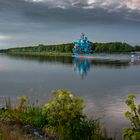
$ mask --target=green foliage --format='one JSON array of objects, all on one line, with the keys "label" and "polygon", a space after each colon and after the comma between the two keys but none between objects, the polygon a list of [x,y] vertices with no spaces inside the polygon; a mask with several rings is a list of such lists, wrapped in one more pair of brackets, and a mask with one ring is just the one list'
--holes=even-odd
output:
[{"label": "green foliage", "polygon": [[24,96],[20,98],[19,99],[20,103],[15,107],[12,106],[10,102],[10,99],[6,100],[6,104],[7,112],[6,110],[4,114],[3,112],[3,116],[4,116],[9,119],[10,119],[10,121],[23,124],[31,124],[38,127],[44,127],[44,124],[45,126],[47,122],[46,120],[47,116],[46,112],[44,112],[42,108],[34,104],[30,105],[28,105],[29,98]]},{"label": "green foliage", "polygon": [[[26,53],[30,55],[32,54],[30,53],[33,53],[37,55],[38,54],[42,55],[40,54],[53,53],[72,53],[72,51],[74,44],[72,43],[65,43],[67,44],[50,45],[39,44],[38,46],[33,46],[23,47],[13,48],[2,50],[0,50],[1,53]],[[90,42],[91,44],[91,53],[127,53],[133,51],[140,51],[140,46],[137,45],[135,46],[130,45],[124,42],[117,42],[101,43],[94,43]]]},{"label": "green foliage", "polygon": [[14,124],[30,124],[43,129],[48,135],[52,135],[56,136],[59,140],[108,140],[108,136],[105,130],[104,132],[103,132],[99,123],[99,121],[90,119],[83,113],[84,105],[84,104],[83,100],[79,97],[73,95],[70,91],[64,90],[57,90],[53,92],[54,97],[48,104],[44,104],[46,105],[40,107],[36,104],[29,105],[29,98],[25,96],[20,98],[19,100],[19,104],[15,106],[12,105],[10,99],[6,99],[6,108],[0,110],[0,119],[4,119],[4,120]]},{"label": "green foliage", "polygon": [[52,122],[56,125],[58,125],[58,122],[57,122],[59,119],[59,122],[64,123],[70,121],[72,119],[73,119],[79,115],[81,116],[82,115],[83,107],[83,100],[78,97],[73,96],[69,91],[63,90],[56,90],[58,91],[53,91],[54,96],[55,94],[55,98],[53,98],[49,104],[45,104],[44,109],[49,113],[48,115],[52,117],[54,121]]},{"label": "green foliage", "polygon": [[43,128],[47,123],[47,118],[46,120],[47,116],[46,112],[43,111],[42,108],[38,107],[39,106],[31,105],[33,106],[29,106],[27,109],[25,114],[26,118],[25,120],[26,124],[31,124],[37,127]]},{"label": "green foliage", "polygon": [[19,52],[19,53],[23,52],[27,52],[29,53],[34,52],[38,52],[38,53],[42,52],[47,53],[53,52],[62,53],[72,53],[73,44],[72,43],[68,43],[68,44],[52,45],[47,45],[39,44],[38,46],[26,47],[15,48],[7,49],[7,52],[10,53],[14,53]]},{"label": "green foliage", "polygon": [[48,115],[48,124],[52,127],[53,127],[56,132],[59,133],[59,137],[63,139],[64,137],[64,139],[71,136],[71,137],[75,134],[73,133],[77,133],[78,130],[76,129],[81,129],[84,127],[79,127],[80,123],[79,120],[82,119],[82,120],[84,119],[83,112],[83,100],[78,97],[73,96],[69,91],[61,90],[56,90],[58,91],[53,91],[54,96],[55,96],[50,102],[50,103],[44,105],[44,109],[45,109]]},{"label": "green foliage", "polygon": [[123,140],[139,140],[140,138],[140,104],[138,105],[136,105],[134,101],[135,97],[135,95],[131,94],[129,94],[128,97],[125,102],[126,104],[130,109],[130,111],[126,111],[125,113],[125,117],[130,120],[132,128],[124,128],[123,131]]},{"label": "green foliage", "polygon": [[71,140],[75,139],[82,140],[87,140],[93,138],[91,137],[95,137],[98,139],[100,137],[104,138],[103,137],[101,133],[100,128],[98,129],[97,125],[97,121],[94,121],[89,119],[83,114],[83,110],[84,106],[83,101],[81,98],[75,96],[74,97],[70,91],[62,90],[55,90],[57,91],[53,91],[54,96],[55,96],[50,102],[50,103],[44,105],[44,108],[48,115],[48,124],[47,129],[50,128],[48,131],[52,130],[54,132],[52,133],[57,133],[60,140],[64,140],[67,139]]},{"label": "green foliage", "polygon": [[108,43],[95,43],[91,46],[95,49],[91,49],[94,51],[92,52],[101,53],[113,53],[122,52],[122,53],[126,52],[130,52],[135,49],[134,48],[134,47],[126,43],[118,42],[112,42]]},{"label": "green foliage", "polygon": [[135,47],[135,51],[140,51],[140,46],[136,45]]}]

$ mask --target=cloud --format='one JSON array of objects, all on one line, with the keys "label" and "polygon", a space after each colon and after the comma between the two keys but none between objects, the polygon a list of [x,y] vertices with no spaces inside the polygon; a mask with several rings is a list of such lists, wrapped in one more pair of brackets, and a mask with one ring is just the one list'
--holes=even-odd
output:
[{"label": "cloud", "polygon": [[12,39],[12,37],[7,35],[0,35],[0,40],[2,41],[3,40],[7,40]]},{"label": "cloud", "polygon": [[[75,35],[84,31],[89,32],[93,31],[96,34],[98,34],[98,39],[103,38],[103,41],[108,39],[105,34],[105,29],[107,33],[109,31],[113,33],[115,39],[114,29],[118,33],[117,38],[121,39],[122,37],[120,36],[118,31],[122,32],[123,31],[127,32],[127,36],[132,34],[130,32],[137,31],[137,37],[135,37],[135,41],[139,40],[138,36],[140,35],[139,31],[140,25],[140,18],[139,1],[121,0],[11,0],[0,0],[0,42],[0,46],[9,46],[7,45],[20,46],[37,43],[43,42],[47,44],[53,41],[53,43],[58,42],[69,42],[78,36]],[[68,37],[70,33],[72,37]],[[125,32],[123,36],[125,39]]]},{"label": "cloud", "polygon": [[115,10],[120,8],[125,7],[131,10],[140,10],[140,0],[26,0],[24,1],[31,2],[38,2],[43,3],[50,7],[51,8],[60,7],[58,8],[63,8],[78,7],[86,9],[97,8],[103,8],[107,9],[111,8]]},{"label": "cloud", "polygon": [[9,22],[13,24],[18,24],[18,26],[24,23],[28,23],[29,25],[36,22],[38,25],[38,23],[45,24],[45,26],[50,26],[50,23],[57,23],[55,22],[62,24],[67,23],[76,24],[83,24],[88,23],[92,24],[97,23],[97,22],[101,24],[108,23],[113,23],[124,22],[128,21],[137,23],[138,21],[139,23],[140,15],[140,11],[138,10],[140,6],[139,1],[140,0],[13,0],[11,3],[11,0],[3,0],[5,1],[0,1],[0,15],[1,19],[0,20],[5,22]]},{"label": "cloud", "polygon": [[127,0],[126,3],[127,7],[133,10],[137,9],[140,10],[140,0]]}]

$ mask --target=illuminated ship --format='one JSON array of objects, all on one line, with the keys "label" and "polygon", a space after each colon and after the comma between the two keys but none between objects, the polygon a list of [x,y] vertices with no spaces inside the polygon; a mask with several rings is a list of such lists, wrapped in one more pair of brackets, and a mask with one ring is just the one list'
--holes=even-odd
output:
[{"label": "illuminated ship", "polygon": [[77,42],[74,42],[73,54],[75,55],[84,54],[89,54],[91,49],[90,44],[90,42],[89,42],[87,37],[86,37],[84,33],[83,32],[80,38]]}]

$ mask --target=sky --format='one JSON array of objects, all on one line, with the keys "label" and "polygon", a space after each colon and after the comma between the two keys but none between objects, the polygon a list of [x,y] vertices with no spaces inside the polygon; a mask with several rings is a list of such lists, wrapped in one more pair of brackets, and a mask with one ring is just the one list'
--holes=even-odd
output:
[{"label": "sky", "polygon": [[140,0],[0,0],[0,49],[3,49],[13,47],[18,47],[35,45],[42,44],[58,44],[62,43],[73,42],[77,40],[82,32],[86,34],[90,41],[97,42],[109,42],[118,41],[127,42],[131,44],[136,44],[140,45]]}]

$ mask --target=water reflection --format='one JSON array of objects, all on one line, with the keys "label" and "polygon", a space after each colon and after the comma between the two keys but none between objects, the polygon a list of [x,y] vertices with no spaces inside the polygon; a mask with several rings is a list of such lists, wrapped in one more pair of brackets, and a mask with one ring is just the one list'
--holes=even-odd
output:
[{"label": "water reflection", "polygon": [[87,73],[90,69],[90,64],[88,59],[74,58],[73,62],[74,70],[76,73],[80,74],[82,79],[87,75]]},{"label": "water reflection", "polygon": [[140,63],[140,59],[138,59],[140,58],[136,59],[132,57],[131,56],[130,63],[131,64],[139,65]]},{"label": "water reflection", "polygon": [[[29,55],[31,56],[27,55],[9,54],[6,56],[6,55],[4,56],[9,58],[9,59],[13,59],[21,61],[21,60],[26,61],[24,60],[31,61],[35,61],[41,63],[60,63],[66,65],[70,65],[76,62],[73,61],[75,61],[73,57],[69,56],[39,56]],[[78,62],[83,61],[88,61],[89,65],[96,67],[103,67],[116,68],[114,69],[119,68],[124,68],[129,66],[130,64],[128,60],[123,60],[125,61],[121,60],[122,61],[118,60],[112,60],[104,59],[106,60],[96,59],[90,59],[80,58],[76,58],[79,60],[77,60]]]},{"label": "water reflection", "polygon": [[[21,96],[26,95],[30,97],[35,101],[37,98],[41,104],[45,103],[51,99],[52,97],[50,93],[51,89],[66,89],[70,90],[75,93],[76,96],[82,97],[85,101],[86,106],[85,111],[88,114],[96,118],[101,117],[104,122],[106,122],[105,126],[110,129],[113,134],[115,128],[120,128],[124,127],[128,124],[126,123],[123,116],[125,109],[124,100],[129,92],[132,92],[138,95],[136,100],[140,101],[140,80],[139,76],[140,66],[140,61],[131,59],[123,61],[107,60],[82,59],[70,57],[58,56],[43,56],[9,55],[0,55],[0,105],[3,104],[2,99],[3,96],[11,97],[11,99],[15,101],[16,98]],[[82,78],[86,78],[83,80],[79,79],[79,74]],[[121,129],[119,133],[121,137]],[[79,73],[77,78],[76,73]],[[116,139],[119,140],[119,138]]]},{"label": "water reflection", "polygon": [[130,60],[115,60],[117,61],[113,60],[114,61],[110,60],[95,60],[84,58],[79,58],[75,57],[77,58],[73,58],[73,63],[74,71],[80,75],[83,80],[85,76],[87,76],[88,71],[90,71],[90,67],[92,66],[96,67],[96,66],[100,67],[98,66],[102,67],[105,66],[103,67],[117,68],[122,69],[120,68],[125,68],[131,65],[140,65],[140,59],[135,59],[131,58]]}]

